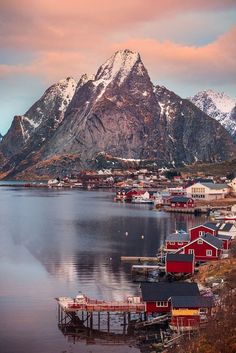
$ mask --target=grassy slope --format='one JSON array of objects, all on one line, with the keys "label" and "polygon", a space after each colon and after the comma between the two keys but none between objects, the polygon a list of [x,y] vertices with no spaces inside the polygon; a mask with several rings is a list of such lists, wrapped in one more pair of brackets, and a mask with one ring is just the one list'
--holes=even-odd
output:
[{"label": "grassy slope", "polygon": [[234,172],[236,176],[236,159],[232,159],[234,160],[217,163],[211,163],[205,164],[201,163],[197,163],[187,166],[178,169],[178,170],[181,174],[202,175],[221,176],[225,176],[229,173],[230,173]]}]

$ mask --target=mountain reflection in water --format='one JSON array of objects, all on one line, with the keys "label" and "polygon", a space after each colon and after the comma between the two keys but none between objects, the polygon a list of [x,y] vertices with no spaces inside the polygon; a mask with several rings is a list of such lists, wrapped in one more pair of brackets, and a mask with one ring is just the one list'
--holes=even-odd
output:
[{"label": "mountain reflection in water", "polygon": [[[202,218],[189,215],[175,215],[157,211],[146,205],[133,205],[113,202],[112,192],[96,191],[30,189],[1,187],[0,192],[0,278],[1,282],[0,293],[0,312],[2,325],[0,327],[0,351],[6,353],[97,352],[101,351],[99,340],[92,348],[77,339],[76,344],[67,340],[57,328],[57,306],[54,298],[60,296],[75,296],[79,290],[91,298],[120,300],[139,293],[139,285],[131,281],[130,265],[120,262],[120,255],[153,256],[168,233],[172,232],[177,228],[185,229],[202,222]],[[110,344],[103,349],[104,352],[115,352],[116,348]],[[138,352],[139,349],[124,343],[128,352]],[[125,352],[124,348],[118,348],[117,352]]]}]

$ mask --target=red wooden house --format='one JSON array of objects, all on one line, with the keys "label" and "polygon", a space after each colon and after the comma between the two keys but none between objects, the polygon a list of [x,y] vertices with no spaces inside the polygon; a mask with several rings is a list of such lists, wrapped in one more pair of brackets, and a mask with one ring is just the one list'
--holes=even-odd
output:
[{"label": "red wooden house", "polygon": [[229,250],[231,243],[231,236],[227,235],[225,235],[218,233],[217,238],[223,242],[223,249],[225,250]]},{"label": "red wooden house", "polygon": [[201,261],[218,260],[221,256],[223,249],[223,242],[216,237],[210,234],[206,233],[207,234],[203,235],[199,238],[189,242],[189,243],[180,249],[176,251],[176,253],[189,254],[194,254],[195,258],[195,261]]},{"label": "red wooden house", "polygon": [[206,322],[211,314],[211,309],[213,305],[213,301],[211,298],[207,298],[199,296],[189,296],[174,296],[170,298],[171,304],[171,321],[170,326],[172,330],[180,331],[191,330],[195,328],[197,329],[201,322]]},{"label": "red wooden house", "polygon": [[211,223],[209,222],[202,225],[197,226],[189,229],[190,236],[190,240],[192,241],[201,237],[207,233],[212,235],[215,236],[218,234],[218,228],[215,223]]},{"label": "red wooden house", "polygon": [[194,272],[194,262],[195,264],[194,254],[175,254],[167,253],[166,258],[166,273],[176,273],[193,274]]},{"label": "red wooden house", "polygon": [[147,313],[166,313],[171,311],[171,302],[168,300],[173,296],[182,296],[186,295],[191,296],[196,296],[200,295],[198,287],[196,283],[178,282],[162,282],[152,283],[142,283],[141,285],[142,299],[145,303],[145,308]]},{"label": "red wooden house", "polygon": [[141,195],[145,194],[146,191],[141,189],[131,189],[133,190],[129,190],[126,194],[125,201],[127,202],[131,202],[133,197],[137,196],[141,196]]},{"label": "red wooden house", "polygon": [[190,240],[189,237],[188,233],[184,232],[186,231],[180,231],[171,234],[166,237],[165,244],[165,250],[169,252],[174,252],[179,249],[188,244]]},{"label": "red wooden house", "polygon": [[193,208],[194,206],[194,200],[191,198],[184,196],[175,196],[170,198],[170,204],[171,208]]}]

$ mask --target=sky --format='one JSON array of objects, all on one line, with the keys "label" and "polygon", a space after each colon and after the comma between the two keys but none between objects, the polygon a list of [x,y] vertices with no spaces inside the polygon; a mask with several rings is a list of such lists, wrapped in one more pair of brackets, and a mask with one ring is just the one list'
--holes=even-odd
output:
[{"label": "sky", "polygon": [[163,85],[183,97],[188,97],[203,89],[214,89],[220,92],[224,92],[236,99],[236,0],[116,0],[0,0],[0,133],[6,134],[14,116],[24,114],[49,86],[63,78],[71,76],[78,80],[83,73],[95,74],[99,66],[117,50],[127,48],[139,52],[154,84]]}]

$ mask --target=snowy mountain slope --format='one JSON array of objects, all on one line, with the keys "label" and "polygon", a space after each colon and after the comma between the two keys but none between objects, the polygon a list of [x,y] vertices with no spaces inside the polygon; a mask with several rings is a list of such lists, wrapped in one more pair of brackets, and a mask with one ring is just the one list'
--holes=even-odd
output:
[{"label": "snowy mountain slope", "polygon": [[[154,86],[142,61],[139,54],[126,49],[118,51],[107,60],[98,70],[95,76],[82,75],[75,89],[75,84],[65,85],[58,95],[49,89],[47,100],[44,96],[23,116],[15,118],[13,124],[8,133],[8,141],[5,137],[0,145],[0,164],[1,163],[2,144],[12,154],[6,159],[2,169],[9,178],[39,176],[55,176],[67,174],[87,168],[96,168],[98,164],[97,155],[109,156],[118,160],[134,160],[162,166],[176,166],[191,163],[197,161],[212,162],[230,159],[235,153],[235,146],[229,133],[217,122],[204,113],[188,100],[183,99],[164,87]],[[13,151],[13,142],[17,142],[17,135],[22,145],[18,148],[20,152]],[[23,123],[24,135],[21,129]]]},{"label": "snowy mountain slope", "polygon": [[73,96],[77,85],[76,81],[72,78],[69,78],[62,80],[48,88],[40,99],[23,115],[19,116],[15,116],[11,127],[1,142],[0,149],[4,156],[8,158],[18,153],[29,144],[32,150],[32,144],[39,149],[43,142],[48,139],[57,128],[63,119],[65,111]]},{"label": "snowy mountain slope", "polygon": [[[100,67],[94,79],[87,82],[76,92],[66,112],[63,122],[49,142],[45,146],[42,158],[50,158],[56,154],[60,155],[76,150],[83,162],[93,160],[98,153],[105,152],[115,157],[132,159],[153,160],[162,165],[170,165],[193,162],[197,160],[214,161],[229,157],[232,143],[229,136],[221,126],[199,110],[191,102],[182,99],[174,93],[164,88],[154,86],[138,53],[127,50],[117,52]],[[211,134],[214,129],[215,134]]]},{"label": "snowy mountain slope", "polygon": [[189,99],[196,105],[196,106],[208,115],[213,118],[220,122],[222,126],[224,126],[235,139],[236,137],[236,120],[232,118],[232,111],[236,104],[236,100],[230,97],[224,93],[220,93],[212,90],[205,90],[198,93]]}]

